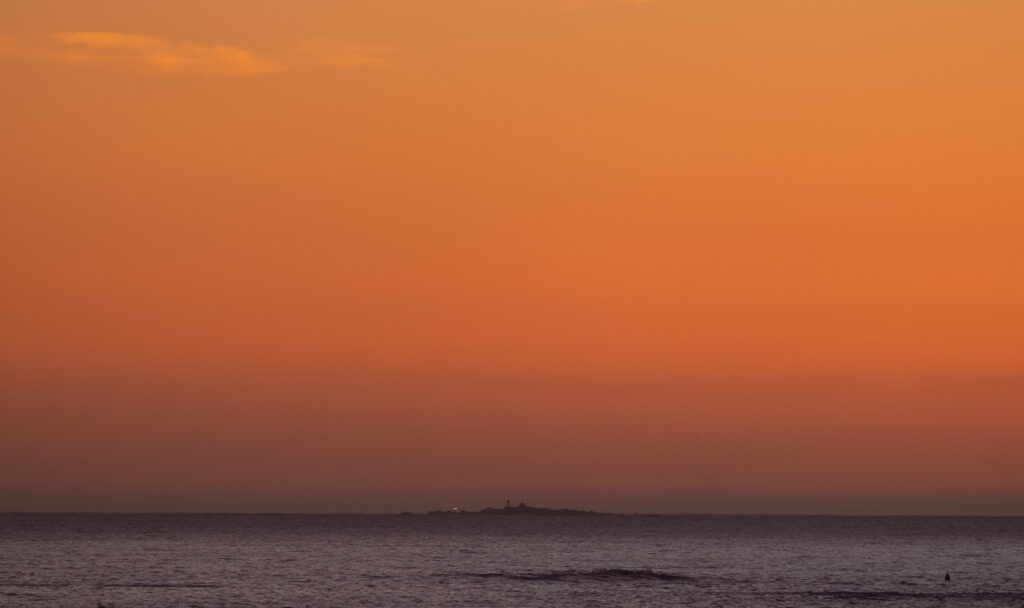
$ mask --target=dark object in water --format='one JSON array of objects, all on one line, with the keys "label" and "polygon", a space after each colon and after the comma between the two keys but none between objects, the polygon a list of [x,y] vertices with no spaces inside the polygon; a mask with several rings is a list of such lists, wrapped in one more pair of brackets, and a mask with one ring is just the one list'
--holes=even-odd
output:
[{"label": "dark object in water", "polygon": [[951,579],[951,577],[948,571],[948,569],[945,575],[945,581],[950,581]]}]

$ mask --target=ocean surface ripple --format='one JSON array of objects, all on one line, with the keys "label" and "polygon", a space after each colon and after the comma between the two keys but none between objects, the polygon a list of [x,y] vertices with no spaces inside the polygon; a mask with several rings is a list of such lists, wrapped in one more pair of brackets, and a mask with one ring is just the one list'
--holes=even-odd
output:
[{"label": "ocean surface ripple", "polygon": [[250,608],[381,606],[533,607],[572,606],[728,606],[733,607],[946,606],[1022,608],[1024,601],[1024,518],[916,517],[686,516],[495,517],[473,516],[8,514],[0,514],[0,603],[1,607]]}]

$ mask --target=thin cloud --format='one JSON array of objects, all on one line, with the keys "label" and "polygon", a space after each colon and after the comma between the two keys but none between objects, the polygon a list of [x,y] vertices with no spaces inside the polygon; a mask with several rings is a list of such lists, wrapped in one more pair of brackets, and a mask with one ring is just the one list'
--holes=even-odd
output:
[{"label": "thin cloud", "polygon": [[346,41],[328,38],[309,39],[302,43],[294,55],[296,63],[332,67],[352,68],[368,65],[384,63],[392,52],[390,48],[354,44]]},{"label": "thin cloud", "polygon": [[313,39],[302,42],[294,52],[278,57],[257,53],[238,46],[219,44],[202,44],[171,40],[162,37],[99,31],[73,31],[52,33],[31,37],[0,36],[0,54],[26,60],[36,60],[77,64],[111,65],[145,72],[195,74],[222,76],[256,76],[277,73],[301,65],[341,68],[352,68],[384,62],[391,50],[381,47],[362,46],[335,39]]},{"label": "thin cloud", "polygon": [[211,45],[171,41],[161,37],[126,34],[111,32],[80,31],[76,32],[59,32],[51,34],[47,38],[54,44],[49,48],[38,49],[55,59],[63,59],[74,62],[93,62],[125,65],[146,71],[216,75],[251,76],[281,71],[282,66],[274,60],[258,56],[250,51],[236,46],[219,44]]}]

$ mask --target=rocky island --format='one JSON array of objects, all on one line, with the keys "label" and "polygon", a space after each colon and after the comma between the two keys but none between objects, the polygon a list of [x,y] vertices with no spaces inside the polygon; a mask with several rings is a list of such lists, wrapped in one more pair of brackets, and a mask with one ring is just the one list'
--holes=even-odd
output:
[{"label": "rocky island", "polygon": [[454,507],[448,510],[439,510],[428,512],[427,515],[517,515],[540,516],[575,516],[602,515],[598,512],[570,509],[555,509],[543,507],[532,507],[522,503],[515,507],[508,503],[502,508],[487,507],[479,511],[469,511]]}]

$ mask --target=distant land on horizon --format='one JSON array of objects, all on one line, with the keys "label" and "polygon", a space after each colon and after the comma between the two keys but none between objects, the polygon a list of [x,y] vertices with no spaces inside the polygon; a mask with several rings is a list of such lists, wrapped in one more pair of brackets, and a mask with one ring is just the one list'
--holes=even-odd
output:
[{"label": "distant land on horizon", "polygon": [[[428,512],[427,515],[516,515],[541,516],[576,516],[599,515],[607,515],[611,513],[603,513],[590,510],[588,511],[564,508],[560,509],[555,509],[544,507],[531,507],[522,502],[517,506],[513,507],[509,502],[502,508],[487,507],[479,511],[473,511],[463,510],[457,507],[446,510],[436,510]],[[406,512],[402,514],[412,514]]]},{"label": "distant land on horizon", "polygon": [[0,510],[0,516],[49,515],[118,516],[122,515],[161,516],[293,516],[302,517],[337,516],[396,516],[411,517],[472,515],[479,516],[552,516],[687,517],[743,517],[758,518],[764,517],[853,518],[981,518],[1014,519],[1024,518],[1024,513],[948,513],[926,512],[848,513],[830,511],[810,512],[754,512],[720,511],[659,512],[649,511],[601,511],[564,508],[534,507],[521,503],[516,506],[507,505],[501,508],[488,507],[475,511],[454,507],[449,509],[420,512],[405,511],[397,512],[291,511],[170,511],[150,510],[132,511],[70,510],[58,511],[36,510]]}]

